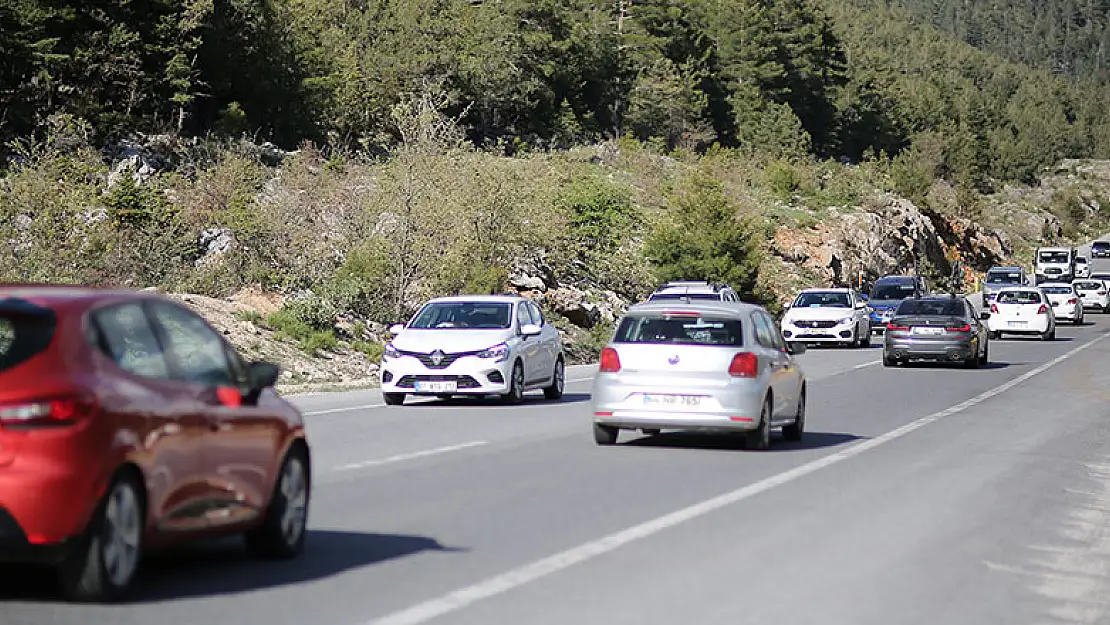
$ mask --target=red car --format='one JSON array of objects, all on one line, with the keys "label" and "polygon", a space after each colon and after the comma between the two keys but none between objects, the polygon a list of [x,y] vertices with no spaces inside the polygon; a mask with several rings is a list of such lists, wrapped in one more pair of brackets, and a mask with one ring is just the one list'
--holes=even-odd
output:
[{"label": "red car", "polygon": [[304,548],[310,489],[310,451],[301,414],[273,391],[279,367],[263,362],[245,363],[219,332],[187,307],[155,293],[62,286],[0,285],[0,561],[54,565],[66,596],[75,601],[119,600],[133,582],[144,550],[191,539],[243,532],[249,549],[262,557],[292,558]]}]

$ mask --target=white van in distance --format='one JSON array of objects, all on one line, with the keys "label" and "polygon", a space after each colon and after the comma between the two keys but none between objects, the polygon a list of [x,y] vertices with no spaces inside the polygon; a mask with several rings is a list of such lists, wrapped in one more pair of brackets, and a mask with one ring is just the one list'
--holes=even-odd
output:
[{"label": "white van in distance", "polygon": [[1071,247],[1043,247],[1036,250],[1034,267],[1037,284],[1048,281],[1059,282],[1071,282],[1075,277],[1075,267],[1076,249]]}]

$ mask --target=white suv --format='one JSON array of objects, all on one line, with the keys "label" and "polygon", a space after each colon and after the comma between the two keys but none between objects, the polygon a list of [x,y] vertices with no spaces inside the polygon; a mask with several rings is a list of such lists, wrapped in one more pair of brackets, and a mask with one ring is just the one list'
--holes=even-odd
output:
[{"label": "white suv", "polygon": [[690,300],[737,302],[741,301],[737,293],[730,286],[723,284],[712,284],[706,281],[676,281],[667,283],[660,287],[649,297],[647,301]]},{"label": "white suv", "polygon": [[510,403],[520,402],[525,391],[542,389],[549,400],[562,398],[565,382],[565,365],[561,335],[554,326],[546,322],[538,306],[529,299],[517,296],[459,296],[433,299],[426,303],[406,325],[395,325],[390,330],[395,335],[393,341],[385,346],[380,374],[383,395],[387,405],[401,405],[407,395],[437,396],[445,399],[457,395],[498,395]]}]

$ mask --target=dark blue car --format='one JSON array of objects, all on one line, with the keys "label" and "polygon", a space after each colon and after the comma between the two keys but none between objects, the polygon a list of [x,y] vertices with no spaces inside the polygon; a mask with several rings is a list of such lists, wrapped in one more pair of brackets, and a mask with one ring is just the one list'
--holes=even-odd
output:
[{"label": "dark blue car", "polygon": [[871,309],[870,317],[872,332],[877,333],[884,332],[887,323],[893,315],[894,311],[902,301],[908,298],[919,298],[927,295],[928,291],[925,279],[918,276],[891,275],[882,277],[875,282],[871,290],[868,304]]}]

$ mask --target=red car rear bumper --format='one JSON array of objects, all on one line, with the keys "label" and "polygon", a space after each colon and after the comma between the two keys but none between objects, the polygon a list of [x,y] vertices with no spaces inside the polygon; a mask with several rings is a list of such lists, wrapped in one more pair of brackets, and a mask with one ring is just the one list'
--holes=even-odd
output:
[{"label": "red car rear bumper", "polygon": [[0,469],[0,561],[28,561],[51,560],[65,553],[65,548],[84,533],[99,495],[97,491],[98,476],[93,472],[80,472],[73,470],[62,470],[58,473],[41,472],[41,467],[32,474],[11,467]]}]

